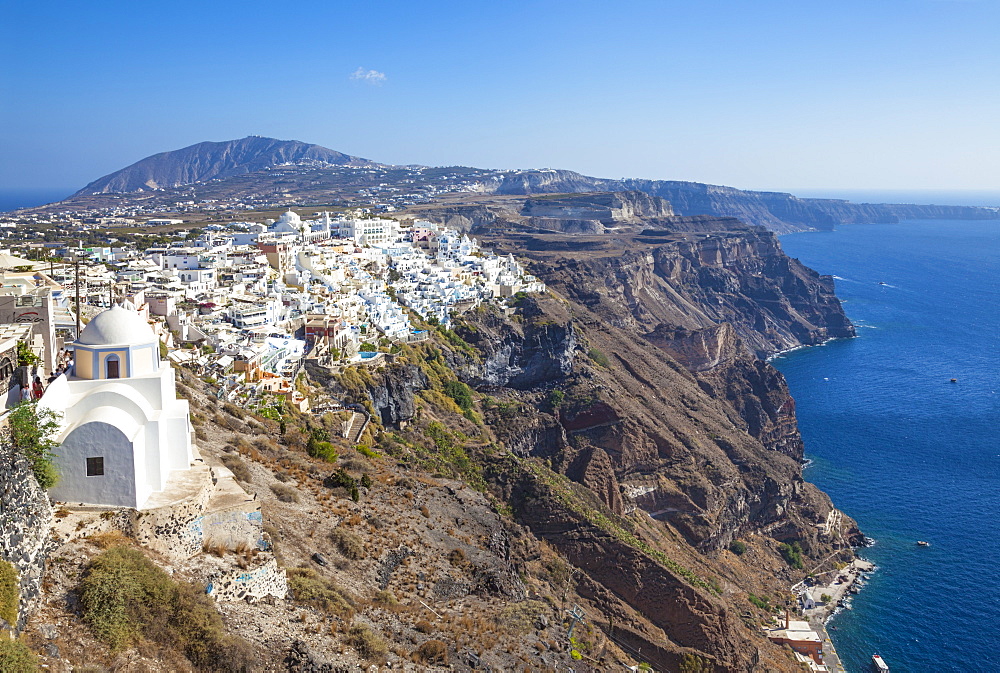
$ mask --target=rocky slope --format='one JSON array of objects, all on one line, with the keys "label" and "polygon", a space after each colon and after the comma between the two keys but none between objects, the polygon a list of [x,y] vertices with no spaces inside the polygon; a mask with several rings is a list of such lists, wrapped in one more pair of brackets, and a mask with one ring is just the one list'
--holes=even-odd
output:
[{"label": "rocky slope", "polygon": [[[787,652],[764,638],[759,627],[773,618],[769,608],[794,601],[787,589],[815,566],[850,559],[861,534],[802,473],[802,443],[785,380],[764,358],[776,351],[854,334],[826,278],[784,255],[773,233],[726,218],[669,216],[663,202],[643,195],[583,195],[550,199],[502,198],[469,223],[488,247],[519,254],[551,291],[465,312],[450,330],[423,323],[433,338],[397,347],[378,366],[307,367],[309,392],[316,402],[336,401],[365,409],[371,420],[355,447],[340,438],[343,414],[286,415],[280,424],[218,401],[210,385],[185,374],[181,392],[191,399],[198,440],[208,460],[244,461],[242,481],[261,499],[268,533],[283,564],[300,581],[298,594],[264,603],[219,605],[224,625],[256,652],[257,670],[357,670],[374,662],[405,668],[608,670],[645,661],[663,671],[797,671]],[[114,669],[128,666],[134,651],[112,652],[87,631],[72,592],[96,550],[85,540],[69,540],[56,552],[39,624],[27,634],[35,649],[55,647],[44,662],[56,671],[85,663]],[[173,576],[197,584],[225,561],[206,554],[171,569]],[[166,642],[139,647],[149,665],[187,670]],[[539,220],[599,222],[605,233],[572,233],[536,226]],[[586,618],[570,642],[566,612],[576,604]],[[781,545],[800,546],[804,563],[790,562]],[[314,450],[317,438],[330,441],[336,453]],[[469,214],[425,213],[442,220]],[[42,627],[51,623],[66,625],[60,633]]]},{"label": "rocky slope", "polygon": [[[482,394],[472,411],[483,416],[483,432],[464,447],[492,493],[513,508],[515,519],[535,537],[552,545],[580,572],[575,588],[606,634],[647,653],[663,670],[677,670],[693,657],[712,670],[786,670],[779,652],[744,619],[747,591],[776,595],[796,576],[776,552],[780,542],[798,543],[809,558],[821,559],[861,539],[847,517],[841,529],[828,534],[821,527],[834,510],[828,498],[801,477],[802,442],[796,426],[794,404],[780,374],[760,358],[778,350],[854,334],[832,291],[832,283],[783,255],[772,233],[720,219],[714,234],[669,233],[594,236],[506,233],[491,240],[498,247],[517,247],[534,261],[531,269],[548,283],[554,297],[519,299],[514,315],[487,309],[466,314],[454,332],[427,350],[405,350],[393,365],[361,382],[333,378],[330,391],[368,405],[409,446],[427,436],[429,412],[449,371]],[[748,559],[727,551],[734,539],[744,541],[754,550]],[[461,420],[461,433],[476,431]]]},{"label": "rocky slope", "polygon": [[296,141],[285,141],[255,136],[237,140],[220,142],[203,142],[182,149],[160,153],[141,160],[127,167],[91,182],[72,196],[106,193],[145,191],[160,188],[167,188],[250,173],[286,163],[314,163],[318,165],[366,165],[372,162],[321,147]]}]

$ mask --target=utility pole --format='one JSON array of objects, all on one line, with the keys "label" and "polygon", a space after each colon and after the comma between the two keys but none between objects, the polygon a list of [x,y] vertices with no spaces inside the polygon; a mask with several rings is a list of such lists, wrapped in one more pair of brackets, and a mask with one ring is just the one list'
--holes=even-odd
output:
[{"label": "utility pole", "polygon": [[75,281],[75,293],[76,315],[76,337],[78,339],[82,330],[81,321],[80,290],[79,257],[74,253]]},{"label": "utility pole", "polygon": [[568,618],[571,622],[568,634],[568,639],[572,642],[573,632],[576,625],[583,622],[585,618],[585,614],[581,608],[578,605],[574,604],[572,610],[567,610]]}]

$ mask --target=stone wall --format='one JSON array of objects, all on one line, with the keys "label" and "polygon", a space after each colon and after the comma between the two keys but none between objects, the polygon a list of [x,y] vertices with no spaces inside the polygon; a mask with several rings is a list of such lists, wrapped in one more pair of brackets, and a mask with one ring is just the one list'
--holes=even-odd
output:
[{"label": "stone wall", "polygon": [[209,547],[221,546],[233,550],[238,550],[242,547],[261,549],[269,547],[262,539],[263,520],[258,500],[243,506],[238,506],[220,511],[206,513],[202,518],[201,526],[203,545]]},{"label": "stone wall", "polygon": [[205,547],[217,546],[232,550],[251,549],[265,549],[269,546],[263,541],[263,524],[259,501],[251,498],[239,489],[243,497],[229,498],[234,503],[224,507],[217,507],[219,492],[222,488],[234,489],[229,479],[217,480],[208,465],[197,465],[191,469],[200,474],[201,485],[186,498],[176,503],[148,510],[120,509],[107,518],[107,528],[118,529],[141,544],[162,554],[172,560],[183,560],[202,552]]},{"label": "stone wall", "polygon": [[41,592],[41,585],[47,556],[52,547],[50,532],[53,520],[53,512],[47,496],[37,483],[26,460],[17,454],[8,445],[1,445],[0,450],[0,558],[12,564],[17,571],[20,585],[20,602],[16,630],[21,631]]},{"label": "stone wall", "polygon": [[212,576],[205,592],[217,601],[245,601],[254,602],[270,596],[284,599],[288,593],[287,575],[284,569],[278,567],[276,560],[273,556],[257,567],[244,569],[236,568],[220,572]]}]

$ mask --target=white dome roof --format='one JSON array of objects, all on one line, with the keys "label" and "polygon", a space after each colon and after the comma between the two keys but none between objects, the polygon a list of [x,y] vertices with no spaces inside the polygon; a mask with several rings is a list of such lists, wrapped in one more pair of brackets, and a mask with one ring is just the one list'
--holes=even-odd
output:
[{"label": "white dome roof", "polygon": [[77,341],[80,344],[93,346],[104,345],[137,345],[155,342],[157,338],[146,320],[135,311],[116,304],[111,308],[95,316],[82,331]]}]

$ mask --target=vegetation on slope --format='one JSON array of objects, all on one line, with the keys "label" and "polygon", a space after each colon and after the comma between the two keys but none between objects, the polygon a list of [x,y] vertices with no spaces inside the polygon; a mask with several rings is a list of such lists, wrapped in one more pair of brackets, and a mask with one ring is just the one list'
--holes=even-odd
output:
[{"label": "vegetation on slope", "polygon": [[198,669],[208,671],[248,671],[254,668],[255,658],[249,644],[241,638],[227,634],[213,603],[201,587],[176,582],[139,550],[127,547],[111,547],[91,561],[79,588],[80,601],[84,619],[98,638],[115,650],[120,650],[146,640],[179,651]]}]

